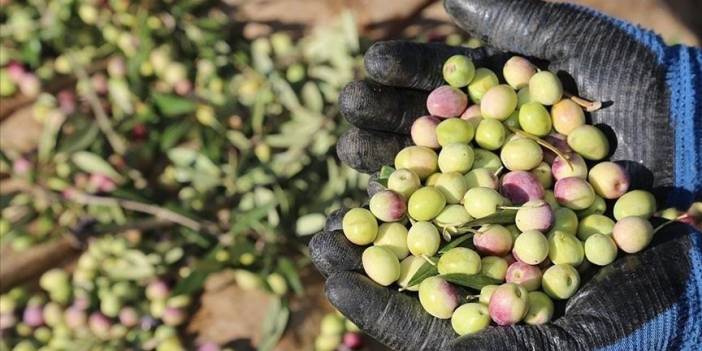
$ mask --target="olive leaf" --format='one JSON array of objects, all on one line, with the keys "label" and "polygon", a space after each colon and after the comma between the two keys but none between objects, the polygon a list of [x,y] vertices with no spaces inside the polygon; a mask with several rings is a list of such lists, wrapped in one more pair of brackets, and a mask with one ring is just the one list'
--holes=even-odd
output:
[{"label": "olive leaf", "polygon": [[195,103],[190,100],[173,95],[156,93],[151,96],[152,97],[157,108],[162,112],[164,116],[169,117],[174,117],[176,116],[194,112],[196,107]]},{"label": "olive leaf", "polygon": [[55,147],[60,136],[61,127],[67,118],[62,114],[54,114],[46,118],[38,145],[38,157],[41,162],[47,162],[50,158],[51,154]]},{"label": "olive leaf", "polygon": [[456,229],[456,233],[464,233],[469,232],[472,228],[488,224],[514,224],[517,210],[511,209],[506,209],[508,210],[503,210],[482,218],[476,219],[467,223],[461,227]]},{"label": "olive leaf", "polygon": [[[425,262],[415,273],[410,280],[407,285],[409,287],[414,286],[421,283],[425,279],[434,276],[438,275],[438,271],[436,265],[428,262]],[[438,262],[438,258],[427,258],[434,262]]]},{"label": "olive leaf", "polygon": [[305,106],[312,111],[319,113],[323,111],[324,103],[323,98],[319,90],[316,85],[312,82],[308,82],[303,85],[301,94]]},{"label": "olive leaf", "polygon": [[396,169],[390,166],[384,165],[379,172],[377,180],[380,183],[384,186],[387,187],[388,183],[388,180],[390,176],[395,170]]},{"label": "olive leaf", "polygon": [[261,338],[257,348],[258,351],[269,351],[274,349],[281,337],[288,323],[290,311],[286,301],[282,299],[277,299],[269,307],[262,325]]},{"label": "olive leaf", "polygon": [[438,253],[442,254],[454,248],[459,246],[466,241],[471,239],[473,237],[473,233],[468,233],[457,238],[443,246],[438,252]]},{"label": "olive leaf", "polygon": [[441,275],[440,274],[440,278],[452,283],[458,285],[478,290],[482,289],[484,286],[498,284],[502,281],[483,275],[479,274],[471,275],[460,273],[454,273]]},{"label": "olive leaf", "polygon": [[110,178],[116,182],[121,183],[124,179],[108,162],[98,155],[87,151],[80,151],[73,154],[72,159],[73,163],[84,172],[101,174]]},{"label": "olive leaf", "polygon": [[303,285],[301,281],[295,265],[290,259],[283,257],[278,262],[278,269],[280,273],[284,275],[290,286],[297,296],[301,296],[304,291]]},{"label": "olive leaf", "polygon": [[155,268],[149,261],[146,255],[142,251],[136,250],[127,250],[121,254],[120,258],[114,262],[114,265],[103,268],[108,276],[115,279],[132,280],[142,280],[155,276]]},{"label": "olive leaf", "polygon": [[193,294],[200,291],[203,287],[206,280],[210,273],[218,271],[222,268],[222,264],[216,260],[216,253],[222,249],[222,245],[217,245],[212,249],[202,259],[195,264],[191,272],[183,279],[178,282],[174,288],[172,294],[173,296],[186,294],[187,295]]}]

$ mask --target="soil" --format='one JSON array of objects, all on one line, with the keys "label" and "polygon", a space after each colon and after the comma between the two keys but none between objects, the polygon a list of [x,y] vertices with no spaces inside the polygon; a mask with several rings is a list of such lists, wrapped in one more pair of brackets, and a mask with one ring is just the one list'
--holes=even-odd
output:
[{"label": "soil", "polygon": [[[334,19],[334,15],[345,9],[350,9],[356,17],[361,31],[371,40],[389,39],[401,37],[411,38],[421,33],[438,33],[454,31],[455,28],[444,11],[440,1],[434,0],[295,0],[230,0],[226,2],[233,7],[232,13],[235,18],[247,23],[245,33],[250,37],[265,35],[273,30],[284,30],[298,35],[309,30],[317,25],[327,23]],[[668,42],[699,46],[700,42],[693,32],[700,32],[700,27],[693,30],[686,28],[665,2],[660,0],[564,0],[567,2],[590,7],[619,18],[635,23],[659,33]],[[691,4],[692,10],[698,5]]]}]

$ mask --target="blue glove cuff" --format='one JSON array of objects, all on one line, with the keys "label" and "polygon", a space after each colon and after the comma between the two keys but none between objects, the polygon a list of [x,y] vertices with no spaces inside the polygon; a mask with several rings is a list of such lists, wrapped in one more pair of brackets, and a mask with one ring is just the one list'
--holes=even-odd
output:
[{"label": "blue glove cuff", "polygon": [[663,42],[662,38],[651,31],[643,29],[631,23],[605,15],[596,11],[575,5],[570,5],[596,17],[604,19],[620,29],[628,33],[632,38],[651,50],[655,54],[659,65],[666,68],[666,81],[670,95],[670,115],[675,137],[675,150],[674,161],[675,189],[671,191],[667,199],[667,205],[686,209],[693,201],[702,197],[702,50],[682,45],[668,46]]},{"label": "blue glove cuff", "polygon": [[[610,17],[590,9],[579,8],[607,21],[628,33],[631,37],[651,50],[655,54],[659,65],[666,68],[666,81],[670,95],[670,116],[675,138],[675,189],[671,191],[667,199],[668,205],[686,208],[694,201],[702,197],[702,50],[681,45],[667,46],[659,35],[624,21]],[[670,349],[689,350],[699,350],[702,346],[702,233],[690,228],[689,236],[692,246],[688,253],[690,261],[690,271],[686,289],[676,304],[625,338],[603,349],[606,350],[666,350]]]},{"label": "blue glove cuff", "polygon": [[638,350],[699,350],[702,344],[702,234],[691,228],[689,235],[692,245],[689,255],[690,261],[690,274],[685,292],[681,296],[679,300],[667,310],[642,326],[628,336],[607,347],[602,349],[607,351]]},{"label": "blue glove cuff", "polygon": [[685,208],[697,198],[701,197],[702,185],[702,50],[682,45],[667,46],[659,36],[650,31],[642,29],[628,22],[608,17],[609,21],[632,36],[636,40],[651,50],[656,55],[659,65],[666,67],[666,81],[670,94],[670,115],[675,137],[675,189],[669,194],[668,201],[669,205]]},{"label": "blue glove cuff", "polygon": [[666,80],[670,93],[671,120],[675,130],[675,180],[677,190],[672,193],[669,199],[672,205],[676,205],[683,208],[702,195],[702,50],[680,45],[676,45],[665,49],[664,63],[668,69]]}]

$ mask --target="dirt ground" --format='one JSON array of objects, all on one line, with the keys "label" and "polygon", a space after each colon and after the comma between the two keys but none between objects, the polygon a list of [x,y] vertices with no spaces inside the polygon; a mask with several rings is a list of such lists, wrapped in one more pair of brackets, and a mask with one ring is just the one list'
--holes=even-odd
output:
[{"label": "dirt ground", "polygon": [[[228,5],[233,6],[232,17],[243,23],[246,36],[253,37],[264,35],[274,30],[284,30],[298,35],[332,19],[342,10],[350,8],[358,20],[360,32],[372,40],[399,38],[410,38],[423,33],[448,33],[455,31],[439,1],[414,0],[227,0]],[[235,340],[240,349],[247,350],[258,339],[259,327],[267,306],[272,300],[263,293],[244,291],[234,286],[225,274],[215,276],[209,281],[199,310],[193,318],[188,330],[198,335],[198,339],[227,343]],[[573,0],[569,2],[592,7],[614,16],[636,23],[660,33],[667,42],[700,46],[700,40],[675,17],[663,2],[655,0]],[[306,295],[295,299],[291,302],[292,314],[291,321],[282,341],[276,350],[311,350],[323,314],[332,310],[324,297],[322,278],[311,268],[303,274],[306,290]],[[13,115],[3,121],[0,137],[2,147],[14,147],[26,151],[28,140],[36,140],[38,128],[33,128],[33,119],[24,111]],[[380,346],[374,345],[366,349],[381,350]]]},{"label": "dirt ground", "polygon": [[[420,33],[453,31],[455,28],[444,11],[440,1],[434,0],[296,0],[227,0],[234,8],[233,17],[248,23],[245,28],[246,35],[253,37],[266,34],[272,30],[286,30],[296,34],[308,30],[318,24],[325,23],[334,19],[334,15],[345,9],[350,9],[356,16],[361,31],[372,39],[388,39],[402,37],[413,37]],[[619,18],[635,23],[659,33],[668,42],[699,46],[700,41],[671,11],[669,6],[662,0],[564,0],[567,2],[590,7]]]}]

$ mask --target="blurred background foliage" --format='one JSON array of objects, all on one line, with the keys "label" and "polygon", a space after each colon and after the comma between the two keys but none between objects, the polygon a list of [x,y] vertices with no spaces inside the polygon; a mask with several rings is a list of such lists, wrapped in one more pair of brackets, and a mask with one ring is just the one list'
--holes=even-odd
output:
[{"label": "blurred background foliage", "polygon": [[[4,322],[2,349],[46,345],[53,349],[177,349],[176,344],[191,348],[174,330],[185,320],[169,321],[168,313],[187,313],[190,296],[199,292],[208,273],[234,268],[239,285],[259,287],[282,297],[274,316],[284,318],[287,288],[300,295],[303,290],[297,271],[308,264],[304,237],[319,232],[330,209],[358,204],[368,179],[338,162],[333,147],[344,126],[335,105],[340,88],[362,75],[360,44],[353,17],[345,12],[335,23],[296,40],[281,32],[253,40],[244,39],[219,2],[197,0],[172,2],[88,1],[55,0],[5,3],[0,10],[2,98],[9,99],[18,94],[33,98],[32,116],[43,126],[35,151],[1,150],[0,171],[3,179],[1,233],[2,244],[17,253],[72,233],[86,238],[88,246],[69,275],[32,296],[16,290],[4,296]],[[25,319],[27,311],[48,306],[65,311],[76,309],[89,316],[86,330],[47,317],[40,322]],[[140,328],[120,320],[120,311],[133,308],[141,320]],[[167,298],[149,298],[147,286],[158,283],[168,288]],[[269,350],[282,332],[280,327],[269,332]],[[123,235],[96,236],[117,225]],[[62,85],[54,91],[51,83],[59,81]]]}]

